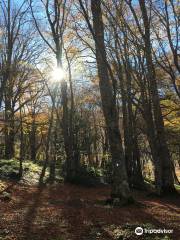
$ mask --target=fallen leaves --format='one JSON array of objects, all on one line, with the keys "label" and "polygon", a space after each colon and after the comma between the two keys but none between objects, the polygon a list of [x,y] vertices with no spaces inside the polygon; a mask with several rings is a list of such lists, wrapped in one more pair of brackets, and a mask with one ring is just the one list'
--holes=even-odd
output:
[{"label": "fallen leaves", "polygon": [[134,228],[139,224],[146,224],[150,223],[154,226],[161,227],[171,226],[174,230],[176,236],[178,233],[179,216],[178,199],[166,199],[148,198],[145,193],[139,192],[135,194],[138,204],[136,204],[120,208],[114,208],[103,204],[109,195],[110,191],[109,186],[94,188],[87,188],[68,184],[64,185],[49,186],[40,188],[34,186],[18,185],[12,185],[11,191],[12,199],[10,202],[2,202],[0,210],[0,240],[88,240],[109,240],[132,239],[136,239],[134,233]]}]

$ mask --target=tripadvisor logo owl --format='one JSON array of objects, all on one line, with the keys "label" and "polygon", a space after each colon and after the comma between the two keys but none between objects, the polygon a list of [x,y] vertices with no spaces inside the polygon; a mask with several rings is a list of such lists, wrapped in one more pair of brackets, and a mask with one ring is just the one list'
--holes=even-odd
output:
[{"label": "tripadvisor logo owl", "polygon": [[139,227],[138,226],[135,230],[135,234],[138,235],[142,235],[143,233],[143,228]]}]

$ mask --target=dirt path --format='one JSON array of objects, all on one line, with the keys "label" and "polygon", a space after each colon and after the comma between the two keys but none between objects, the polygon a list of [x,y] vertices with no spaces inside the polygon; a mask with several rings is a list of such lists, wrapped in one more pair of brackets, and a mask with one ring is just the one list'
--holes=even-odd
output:
[{"label": "dirt path", "polygon": [[161,234],[158,239],[180,239],[180,232],[177,230],[180,229],[180,209],[178,206],[180,199],[161,199],[149,197],[142,193],[134,193],[137,203],[128,207],[118,208],[114,208],[100,204],[100,202],[108,197],[109,191],[108,187],[90,188],[86,188],[78,186],[66,185],[62,185],[52,187],[40,188],[29,186],[19,185],[15,185],[10,188],[12,196],[12,200],[7,202],[3,201],[0,202],[0,239],[3,240],[93,240],[97,239],[101,240],[122,239],[155,239],[155,235],[144,235],[140,237],[135,235],[134,230],[137,226],[142,226],[149,227],[173,229],[175,234],[168,234],[169,238],[162,238],[166,235]]}]

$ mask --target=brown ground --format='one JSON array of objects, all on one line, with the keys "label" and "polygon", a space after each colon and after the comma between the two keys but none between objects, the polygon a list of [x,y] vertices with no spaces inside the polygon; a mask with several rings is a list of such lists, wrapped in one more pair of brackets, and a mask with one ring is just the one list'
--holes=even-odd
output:
[{"label": "brown ground", "polygon": [[[57,186],[40,188],[33,186],[18,185],[14,184],[10,188],[12,199],[9,201],[0,201],[0,239],[7,240],[93,240],[97,239],[101,240],[122,239],[150,239],[148,235],[142,237],[138,237],[133,233],[136,226],[141,226],[142,224],[151,223],[157,228],[174,229],[174,234],[168,235],[171,239],[180,240],[180,231],[178,231],[180,220],[180,199],[176,198],[161,199],[154,197],[148,197],[146,193],[136,192],[134,194],[137,204],[119,208],[114,208],[102,205],[101,201],[105,199],[109,196],[109,187],[86,188],[78,186],[63,184]],[[129,237],[125,230],[132,224],[131,229],[132,233]],[[162,234],[159,239],[165,239]],[[156,239],[154,234],[152,239]]]}]

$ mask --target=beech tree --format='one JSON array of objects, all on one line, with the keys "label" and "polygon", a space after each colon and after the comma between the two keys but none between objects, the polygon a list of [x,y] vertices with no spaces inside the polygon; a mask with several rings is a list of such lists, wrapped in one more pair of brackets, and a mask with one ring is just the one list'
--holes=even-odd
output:
[{"label": "beech tree", "polygon": [[131,189],[136,188],[145,190],[148,181],[155,185],[155,191],[160,195],[166,195],[175,192],[174,182],[178,183],[177,169],[179,152],[178,134],[179,130],[179,40],[179,21],[177,1],[137,1],[127,0],[123,1],[83,0],[74,1],[68,0],[23,1],[3,0],[0,4],[0,9],[2,13],[0,17],[0,126],[0,154],[7,159],[16,157],[19,162],[19,178],[23,177],[23,172],[24,161],[28,160],[42,167],[39,182],[43,184],[46,180],[51,184],[61,177],[72,183],[89,183],[95,185],[101,181],[111,183],[111,194],[110,203],[122,205],[132,200]]},{"label": "beech tree", "polygon": [[119,199],[120,203],[125,201],[126,203],[130,198],[131,196],[129,188],[126,169],[125,164],[124,152],[123,151],[121,135],[119,130],[118,115],[116,104],[116,100],[114,97],[112,86],[110,80],[111,69],[107,60],[106,51],[104,41],[104,27],[102,17],[101,2],[92,0],[91,3],[91,7],[93,18],[93,28],[90,22],[89,18],[82,1],[79,1],[89,28],[93,36],[95,42],[96,50],[96,56],[97,64],[99,79],[99,85],[101,94],[102,106],[106,124],[107,128],[111,154],[112,155],[113,173],[113,178],[112,191],[111,195],[112,199]]}]

